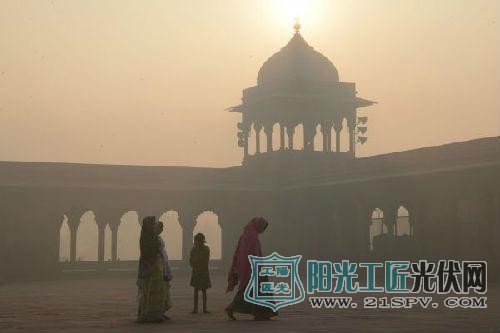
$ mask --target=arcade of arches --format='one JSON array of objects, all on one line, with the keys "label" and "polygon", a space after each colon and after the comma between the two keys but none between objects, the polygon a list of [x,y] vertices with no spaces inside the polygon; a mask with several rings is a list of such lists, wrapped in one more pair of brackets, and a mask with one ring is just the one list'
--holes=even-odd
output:
[{"label": "arcade of arches", "polygon": [[[139,241],[141,224],[136,211],[128,211],[123,214],[117,226],[111,228],[109,224],[105,224],[103,261],[136,261],[139,257]],[[76,252],[74,258],[74,262],[98,261],[98,247],[99,228],[92,211],[87,211],[81,217],[76,230]],[[170,260],[180,260],[185,258],[183,251],[183,230],[176,211],[167,211],[158,218],[164,223],[164,229],[161,235],[165,242]],[[204,233],[211,251],[211,260],[220,260],[222,254],[221,250],[222,241],[221,228],[218,222],[218,217],[216,213],[209,211],[204,211],[198,215],[195,226],[192,232],[193,237],[198,232]],[[72,257],[71,250],[71,230],[68,224],[68,219],[65,215],[60,228],[59,262],[70,262]],[[116,245],[112,244],[116,238]],[[117,248],[114,253],[113,247]]]},{"label": "arcade of arches", "polygon": [[247,132],[246,144],[245,149],[247,155],[254,155],[264,153],[287,150],[289,151],[298,150],[325,152],[347,152],[354,153],[352,143],[355,139],[354,125],[349,126],[345,117],[338,126],[332,123],[328,124],[307,124],[302,123],[292,124],[285,124],[277,122],[271,125],[264,125],[257,123],[252,123]]}]

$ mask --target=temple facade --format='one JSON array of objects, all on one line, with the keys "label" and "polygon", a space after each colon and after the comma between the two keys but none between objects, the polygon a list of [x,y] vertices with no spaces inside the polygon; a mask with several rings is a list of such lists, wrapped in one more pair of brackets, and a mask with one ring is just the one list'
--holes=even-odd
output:
[{"label": "temple facade", "polygon": [[[92,210],[96,220],[97,256],[91,267],[101,270],[120,264],[117,246],[121,218],[126,212],[135,211],[139,217],[176,211],[182,230],[182,259],[187,259],[197,217],[204,212],[216,214],[222,237],[221,266],[227,264],[244,225],[252,216],[262,216],[270,221],[270,228],[263,236],[264,249],[268,252],[277,251],[284,255],[302,254],[306,258],[337,260],[438,259],[465,259],[488,260],[491,277],[499,276],[500,263],[500,136],[368,157],[356,157],[356,145],[366,143],[367,121],[369,108],[374,102],[357,96],[356,84],[340,81],[337,69],[326,57],[312,48],[297,31],[287,45],[267,60],[258,73],[257,85],[243,90],[242,104],[232,107],[228,111],[242,113],[235,142],[243,151],[242,165],[224,168],[124,166],[53,163],[0,162],[0,281],[35,275],[51,276],[61,271],[63,265],[59,261],[60,232],[64,217],[69,229],[69,266],[89,265],[77,259],[77,240],[82,214]],[[111,250],[110,260],[105,259],[105,250],[108,246]],[[110,230],[109,245],[105,236],[105,230]]]}]

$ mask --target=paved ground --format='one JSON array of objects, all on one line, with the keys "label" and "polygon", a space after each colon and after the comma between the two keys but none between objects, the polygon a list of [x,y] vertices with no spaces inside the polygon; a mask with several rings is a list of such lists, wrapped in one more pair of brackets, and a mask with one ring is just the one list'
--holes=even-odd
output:
[{"label": "paved ground", "polygon": [[[369,309],[322,310],[312,309],[308,301],[282,309],[278,318],[269,322],[254,322],[248,317],[240,316],[238,321],[228,321],[223,312],[223,308],[230,300],[232,295],[224,293],[224,277],[220,275],[213,277],[214,288],[209,291],[209,303],[211,314],[190,315],[192,303],[192,292],[188,285],[188,276],[178,273],[173,284],[173,299],[175,308],[170,313],[172,320],[161,324],[135,324],[135,314],[136,310],[134,277],[129,273],[121,276],[100,278],[92,277],[64,280],[12,284],[0,286],[0,332],[46,332],[160,332],[165,331],[188,332],[232,332],[236,331],[251,332],[301,332],[305,331],[318,332],[495,332],[500,332],[500,287],[490,287],[488,293],[488,309],[479,310],[447,309],[442,306],[436,309],[415,309],[391,310]],[[361,304],[361,297],[354,297]]]}]

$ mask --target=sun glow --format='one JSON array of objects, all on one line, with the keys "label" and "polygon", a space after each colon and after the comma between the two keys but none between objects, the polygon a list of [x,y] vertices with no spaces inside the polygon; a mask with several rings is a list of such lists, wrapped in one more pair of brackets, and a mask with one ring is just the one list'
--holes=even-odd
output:
[{"label": "sun glow", "polygon": [[309,9],[307,0],[284,0],[286,1],[281,1],[286,17],[290,20],[297,18],[303,18],[307,12],[308,8]]},{"label": "sun glow", "polygon": [[319,21],[321,14],[325,8],[325,0],[269,0],[269,3],[272,5],[273,15],[276,19],[280,21],[280,24],[287,24],[290,28],[294,27],[295,21],[300,21],[300,25],[309,27]]}]

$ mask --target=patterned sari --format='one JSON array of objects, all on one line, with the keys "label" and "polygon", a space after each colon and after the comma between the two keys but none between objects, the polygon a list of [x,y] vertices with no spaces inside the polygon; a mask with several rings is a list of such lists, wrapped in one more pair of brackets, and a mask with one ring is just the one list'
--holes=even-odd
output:
[{"label": "patterned sari", "polygon": [[170,306],[167,299],[168,292],[167,288],[168,282],[165,282],[163,278],[163,267],[162,258],[158,256],[152,273],[145,277],[139,277],[137,282],[138,286],[138,322],[151,322],[162,321],[165,312]]},{"label": "patterned sari", "polygon": [[160,243],[155,230],[156,220],[155,216],[148,216],[143,219],[140,241],[140,253],[138,275],[137,283],[138,289],[138,315],[137,320],[140,322],[159,322],[163,320],[166,309],[167,294],[167,290],[163,275],[163,258],[160,251]]}]

